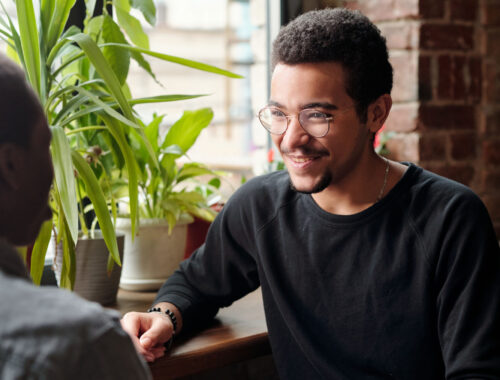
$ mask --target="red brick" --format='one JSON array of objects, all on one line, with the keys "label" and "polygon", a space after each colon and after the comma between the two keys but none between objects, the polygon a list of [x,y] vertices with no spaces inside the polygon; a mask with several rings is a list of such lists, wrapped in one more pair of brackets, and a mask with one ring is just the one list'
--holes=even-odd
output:
[{"label": "red brick", "polygon": [[500,188],[500,168],[496,168],[498,169],[487,170],[483,170],[481,174],[482,180],[482,190],[485,191],[492,191],[490,190],[498,191]]},{"label": "red brick", "polygon": [[386,145],[389,152],[389,157],[395,160],[402,161],[419,162],[419,136],[415,133],[402,133],[398,134],[387,141]]},{"label": "red brick", "polygon": [[403,1],[385,0],[365,0],[363,1],[359,1],[354,4],[350,2],[348,4],[350,8],[357,7],[354,9],[358,9],[370,18],[373,22],[392,20],[404,18],[417,18],[419,14],[418,0],[407,0]]},{"label": "red brick", "polygon": [[476,19],[478,4],[478,0],[450,0],[450,15],[452,20],[459,20],[472,21]]},{"label": "red brick", "polygon": [[445,9],[444,4],[444,0],[420,0],[419,6],[419,10],[420,14],[424,19],[433,18],[443,18]]},{"label": "red brick", "polygon": [[483,159],[486,165],[500,165],[500,140],[488,140],[483,142]]},{"label": "red brick", "polygon": [[450,179],[454,180],[463,184],[469,186],[473,180],[475,171],[473,166],[465,164],[460,165],[442,164],[427,164],[422,166],[435,173]]},{"label": "red brick", "polygon": [[420,137],[419,146],[419,155],[421,161],[444,161],[446,158],[446,151],[447,139],[445,135],[435,135],[425,134]]},{"label": "red brick", "polygon": [[481,8],[481,20],[482,24],[487,25],[500,25],[500,2],[497,0],[491,0],[489,1],[485,1]]},{"label": "red brick", "polygon": [[422,104],[419,110],[420,120],[426,128],[447,129],[462,129],[460,130],[475,129],[474,106],[452,105],[428,105]]},{"label": "red brick", "polygon": [[466,92],[466,79],[469,85],[470,83],[470,77],[468,65],[466,67],[466,58],[462,56],[453,56],[443,55],[438,58],[438,76],[439,80],[438,89],[438,95],[440,99],[466,100],[469,96],[468,89]]},{"label": "red brick", "polygon": [[441,49],[464,50],[470,50],[474,48],[474,29],[472,26],[460,25],[438,24],[432,24],[428,23],[421,26],[420,34],[421,48],[426,49]]},{"label": "red brick", "polygon": [[433,87],[431,69],[431,57],[419,55],[418,82],[418,94],[419,100],[432,100],[432,91]]},{"label": "red brick", "polygon": [[487,103],[500,103],[500,65],[495,63],[489,63],[485,64],[485,99]]},{"label": "red brick", "polygon": [[486,121],[485,130],[486,134],[491,135],[499,135],[500,133],[500,109],[498,108],[496,109],[490,109],[483,111],[484,116],[485,114]]},{"label": "red brick", "polygon": [[457,160],[463,160],[472,159],[476,157],[476,132],[467,132],[465,133],[458,133],[450,135],[451,147],[451,155],[452,159]]},{"label": "red brick", "polygon": [[391,54],[390,61],[394,69],[394,84],[392,92],[392,95],[394,102],[403,102],[416,101],[418,98],[418,86],[417,63],[418,59],[417,52],[399,51]]},{"label": "red brick", "polygon": [[391,111],[388,118],[386,122],[386,127],[388,131],[405,132],[409,132],[413,131],[417,128],[418,114],[418,103],[407,103],[399,104],[395,103],[392,107]]},{"label": "red brick", "polygon": [[[468,75],[466,75],[465,79],[468,97],[472,101],[478,102],[481,100],[482,88],[482,61],[480,57],[468,57]],[[500,101],[500,95],[499,98]]]},{"label": "red brick", "polygon": [[382,35],[386,38],[388,49],[407,49],[418,48],[418,37],[419,29],[417,24],[408,20],[394,22],[386,23],[382,23],[378,26],[381,31]]},{"label": "red brick", "polygon": [[495,29],[491,30],[487,30],[484,34],[484,54],[491,58],[496,60],[500,60],[500,29]]},{"label": "red brick", "polygon": [[452,58],[449,56],[440,56],[438,59],[438,71],[439,75],[438,76],[439,80],[438,85],[438,97],[442,99],[448,99],[452,98],[452,83],[453,79],[452,62]]}]

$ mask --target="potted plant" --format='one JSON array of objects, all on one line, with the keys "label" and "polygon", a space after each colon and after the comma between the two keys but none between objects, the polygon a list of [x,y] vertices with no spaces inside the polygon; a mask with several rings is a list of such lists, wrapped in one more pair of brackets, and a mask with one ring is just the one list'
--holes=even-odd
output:
[{"label": "potted plant", "polygon": [[[75,26],[64,29],[75,0],[41,0],[36,14],[31,0],[16,0],[17,20],[11,19],[0,1],[4,14],[0,16],[0,37],[8,44],[8,54],[19,62],[25,70],[28,80],[41,100],[53,135],[51,147],[55,178],[51,192],[51,202],[54,218],[43,225],[32,251],[30,269],[35,284],[40,280],[46,251],[53,231],[62,247],[62,262],[59,286],[73,288],[77,271],[75,250],[79,237],[90,235],[83,222],[83,207],[78,208],[85,196],[89,198],[97,218],[103,239],[109,251],[108,273],[115,263],[121,263],[113,222],[116,215],[116,204],[112,191],[106,191],[112,169],[118,167],[127,174],[131,227],[135,233],[138,216],[138,173],[133,149],[127,137],[133,131],[141,147],[147,151],[154,166],[159,164],[133,109],[134,104],[151,102],[170,101],[193,98],[199,95],[171,95],[134,99],[126,83],[129,63],[132,58],[153,76],[145,55],[215,73],[235,77],[239,76],[215,67],[149,50],[147,38],[138,20],[129,13],[134,5],[149,22],[154,22],[154,4],[148,1],[115,0],[112,4],[116,19],[109,14],[107,8],[103,6],[102,15],[94,17],[95,1],[86,1],[87,11],[84,31]],[[89,154],[96,145],[109,154],[100,156],[98,162],[88,161]]]},{"label": "potted plant", "polygon": [[[219,202],[220,197],[217,193],[220,183],[219,174],[199,163],[191,162],[179,163],[179,158],[184,157],[195,142],[202,130],[208,126],[214,116],[211,109],[205,108],[192,111],[185,111],[180,119],[170,127],[164,137],[160,138],[160,125],[164,116],[154,116],[152,122],[145,126],[144,130],[159,165],[155,165],[145,148],[134,149],[135,157],[138,164],[140,196],[139,206],[140,226],[134,241],[129,218],[117,220],[117,231],[125,233],[125,250],[120,287],[130,290],[157,290],[165,280],[178,266],[185,254],[188,227],[196,218],[208,222],[214,219],[216,212],[211,206]],[[138,136],[134,133],[130,136],[133,145],[138,145]],[[212,178],[204,183],[195,181],[202,176]]]}]

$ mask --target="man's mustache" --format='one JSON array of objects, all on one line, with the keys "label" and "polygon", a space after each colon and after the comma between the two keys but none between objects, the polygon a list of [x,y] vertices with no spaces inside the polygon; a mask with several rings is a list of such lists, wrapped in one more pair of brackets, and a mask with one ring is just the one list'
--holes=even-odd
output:
[{"label": "man's mustache", "polygon": [[298,154],[306,156],[328,156],[329,152],[325,150],[320,150],[306,146],[305,146],[298,148],[290,149],[282,145],[281,144],[280,149],[280,150],[282,154]]}]

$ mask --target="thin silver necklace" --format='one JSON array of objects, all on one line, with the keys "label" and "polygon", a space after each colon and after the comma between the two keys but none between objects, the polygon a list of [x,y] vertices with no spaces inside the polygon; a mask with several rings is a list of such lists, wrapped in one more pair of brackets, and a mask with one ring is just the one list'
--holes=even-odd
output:
[{"label": "thin silver necklace", "polygon": [[389,162],[387,158],[383,157],[382,157],[385,161],[386,163],[384,179],[382,187],[377,198],[377,202],[381,200],[385,190],[387,183],[388,176],[389,170]]}]

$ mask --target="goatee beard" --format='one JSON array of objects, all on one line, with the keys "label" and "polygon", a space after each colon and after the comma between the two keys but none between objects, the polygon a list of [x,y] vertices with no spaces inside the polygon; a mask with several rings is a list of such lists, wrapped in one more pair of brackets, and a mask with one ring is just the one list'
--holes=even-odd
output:
[{"label": "goatee beard", "polygon": [[332,176],[330,172],[325,172],[323,176],[322,176],[317,184],[311,189],[305,189],[303,190],[297,189],[290,177],[290,186],[293,191],[304,194],[311,194],[318,193],[322,191],[327,188],[330,184],[332,179]]}]

